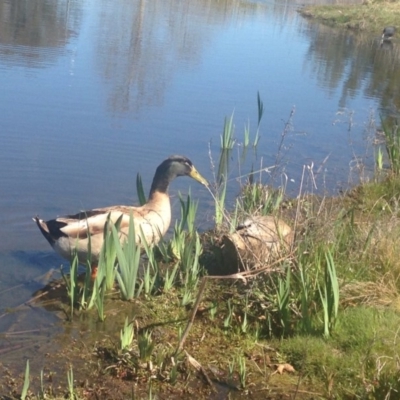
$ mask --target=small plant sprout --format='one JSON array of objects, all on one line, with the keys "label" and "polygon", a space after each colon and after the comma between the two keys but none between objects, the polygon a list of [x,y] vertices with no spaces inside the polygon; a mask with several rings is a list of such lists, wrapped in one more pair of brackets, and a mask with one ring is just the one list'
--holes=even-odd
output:
[{"label": "small plant sprout", "polygon": [[249,122],[248,122],[244,129],[244,140],[243,144],[245,148],[248,147],[249,143],[250,131],[250,126]]},{"label": "small plant sprout", "polygon": [[235,358],[233,358],[228,364],[228,374],[229,372],[228,378],[229,380],[233,380],[235,369]]},{"label": "small plant sprout", "polygon": [[243,317],[241,325],[241,331],[242,333],[246,333],[248,330],[248,321],[247,317],[248,301],[248,295],[246,294],[245,304],[244,309]]},{"label": "small plant sprout", "polygon": [[92,282],[91,273],[92,271],[90,261],[90,253],[89,255],[89,260],[87,260],[85,265],[86,271],[84,278],[83,288],[80,291],[81,294],[79,302],[80,308],[82,310],[86,310],[91,308],[89,303],[88,305],[88,301],[91,296],[92,286]]},{"label": "small plant sprout", "polygon": [[228,309],[228,313],[225,319],[224,320],[224,328],[227,329],[231,327],[232,320],[233,316],[233,311],[234,307],[232,306],[231,301],[232,300],[228,299],[227,304]]},{"label": "small plant sprout", "polygon": [[177,381],[179,375],[178,372],[178,365],[175,363],[172,367],[169,373],[169,383],[172,385],[174,385]]},{"label": "small plant sprout", "polygon": [[173,269],[167,269],[167,270],[164,277],[164,281],[163,290],[165,293],[170,291],[174,286],[179,268],[179,262],[175,262]]},{"label": "small plant sprout", "polygon": [[143,232],[142,227],[140,227],[141,241],[142,246],[144,249],[148,260],[147,267],[144,271],[143,282],[143,290],[146,295],[150,295],[158,290],[161,284],[160,270],[158,262],[156,258],[155,253],[154,247],[149,245]]},{"label": "small plant sprout", "polygon": [[68,278],[64,273],[61,266],[61,274],[64,281],[67,289],[67,293],[70,300],[70,317],[72,321],[74,313],[74,308],[77,300],[78,292],[78,269],[79,263],[77,254],[75,253],[72,260],[70,267],[70,274]]},{"label": "small plant sprout", "polygon": [[218,303],[215,301],[213,301],[211,307],[210,306],[209,311],[210,319],[213,320],[214,320],[216,316],[218,308]]},{"label": "small plant sprout", "polygon": [[378,172],[382,172],[383,170],[383,153],[381,147],[379,147],[377,152],[376,159],[376,167]]},{"label": "small plant sprout", "polygon": [[21,399],[24,400],[26,399],[28,392],[30,384],[30,373],[29,358],[26,363],[26,366],[24,380],[23,386],[21,394]]},{"label": "small plant sprout", "polygon": [[258,342],[260,340],[261,332],[261,327],[259,322],[257,321],[256,321],[253,332],[253,335],[256,342]]},{"label": "small plant sprout", "polygon": [[93,288],[93,294],[95,301],[95,305],[98,312],[98,316],[100,321],[103,323],[106,317],[104,307],[104,300],[106,289],[106,279],[105,277],[100,275],[98,278],[96,275],[96,277]]},{"label": "small plant sprout", "polygon": [[182,326],[178,326],[178,332],[177,336],[179,341],[181,340],[183,333],[183,331]]},{"label": "small plant sprout", "polygon": [[198,282],[201,271],[201,266],[199,260],[200,256],[202,253],[202,246],[200,240],[199,234],[197,233],[188,239],[184,246],[181,250],[180,263],[181,281],[184,286],[192,289],[196,287]]},{"label": "small plant sprout", "polygon": [[69,371],[67,371],[68,390],[69,400],[74,400],[75,398],[74,381],[74,377],[72,365],[71,364]]},{"label": "small plant sprout", "polygon": [[150,295],[156,291],[157,290],[154,289],[158,287],[157,283],[159,278],[158,273],[158,268],[153,270],[154,266],[155,265],[149,262],[147,265],[147,269],[146,267],[145,270],[143,277],[143,290],[145,295]]},{"label": "small plant sprout", "polygon": [[181,228],[181,224],[177,221],[175,223],[174,229],[174,233],[170,243],[170,249],[169,254],[171,256],[167,258],[177,259],[180,260],[185,247],[186,236],[186,232]]},{"label": "small plant sprout", "polygon": [[238,356],[239,375],[240,384],[242,389],[243,389],[246,387],[247,369],[246,365],[246,361],[245,357],[241,356]]},{"label": "small plant sprout", "polygon": [[44,374],[43,369],[41,369],[40,374],[40,386],[39,399],[43,400],[45,398],[44,385]]},{"label": "small plant sprout", "polygon": [[145,331],[144,333],[139,335],[137,341],[138,339],[139,356],[142,361],[147,362],[149,361],[154,349],[155,343],[152,339],[151,335],[152,337],[151,331]]},{"label": "small plant sprout", "polygon": [[122,351],[131,349],[133,340],[134,338],[134,330],[133,323],[129,323],[128,317],[125,318],[124,327],[121,329],[120,334],[120,341],[121,349]]},{"label": "small plant sprout", "polygon": [[194,294],[192,289],[190,288],[186,288],[183,293],[181,303],[182,306],[184,307],[191,304],[193,302],[194,298]]}]

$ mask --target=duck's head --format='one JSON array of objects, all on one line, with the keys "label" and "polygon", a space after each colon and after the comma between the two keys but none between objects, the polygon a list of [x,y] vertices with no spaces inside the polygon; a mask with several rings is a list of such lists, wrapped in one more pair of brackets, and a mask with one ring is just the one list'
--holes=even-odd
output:
[{"label": "duck's head", "polygon": [[382,39],[391,39],[394,35],[396,31],[396,27],[392,26],[388,26],[384,28],[382,32]]},{"label": "duck's head", "polygon": [[204,185],[208,186],[207,180],[203,177],[201,175],[194,166],[190,159],[186,157],[179,155],[172,155],[165,160],[158,166],[154,177],[152,186],[151,191],[166,191],[170,182],[177,177],[182,176],[188,176],[194,179]]}]

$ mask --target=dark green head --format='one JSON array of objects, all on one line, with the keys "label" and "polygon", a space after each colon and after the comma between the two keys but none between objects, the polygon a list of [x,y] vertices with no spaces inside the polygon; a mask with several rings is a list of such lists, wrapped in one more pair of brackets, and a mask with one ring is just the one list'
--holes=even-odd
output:
[{"label": "dark green head", "polygon": [[154,191],[167,192],[168,187],[170,182],[174,179],[179,176],[189,176],[206,186],[208,186],[208,182],[200,174],[196,169],[191,161],[186,157],[178,155],[172,155],[165,160],[157,167],[155,175],[153,181],[151,189],[150,194],[154,192]]}]

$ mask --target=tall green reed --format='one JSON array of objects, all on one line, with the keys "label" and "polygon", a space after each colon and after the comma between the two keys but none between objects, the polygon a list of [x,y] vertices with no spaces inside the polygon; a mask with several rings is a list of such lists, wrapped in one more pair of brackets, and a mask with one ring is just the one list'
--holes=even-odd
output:
[{"label": "tall green reed", "polygon": [[229,167],[229,162],[231,151],[228,149],[221,149],[218,167],[218,172],[216,178],[215,199],[215,221],[217,229],[221,227],[223,222],[226,218],[226,213],[225,204],[227,187]]},{"label": "tall green reed", "polygon": [[291,268],[289,263],[286,270],[286,275],[284,278],[278,277],[278,284],[276,290],[276,304],[282,330],[284,334],[288,333],[290,329],[291,312],[290,308],[291,280]]},{"label": "tall green reed", "polygon": [[126,300],[130,300],[140,295],[142,289],[142,285],[139,285],[138,275],[140,260],[140,248],[136,241],[136,234],[133,214],[130,214],[129,229],[126,240],[121,243],[120,238],[121,234],[113,224],[111,227],[113,238],[116,250],[118,267],[116,274],[121,293],[122,298]]},{"label": "tall green reed", "polygon": [[330,250],[325,251],[325,257],[324,280],[323,284],[319,286],[320,297],[323,309],[324,336],[328,337],[330,334],[335,324],[337,318],[339,305],[339,284],[336,272],[335,264]]},{"label": "tall green reed", "polygon": [[197,287],[202,269],[199,259],[202,252],[202,247],[199,236],[197,232],[189,238],[181,252],[180,263],[180,280],[184,290],[184,298],[182,302],[185,305],[191,303],[193,299],[196,287]]},{"label": "tall green reed", "polygon": [[391,121],[390,122],[387,118],[386,122],[381,115],[381,123],[385,138],[385,143],[391,169],[394,174],[398,175],[400,172],[400,131],[397,120]]},{"label": "tall green reed", "polygon": [[233,149],[234,143],[235,145],[234,132],[234,126],[233,121],[234,113],[229,117],[231,118],[225,118],[223,132],[221,136],[221,149],[225,150],[229,150]]},{"label": "tall green reed", "polygon": [[308,334],[312,334],[312,305],[314,301],[313,296],[313,290],[312,281],[307,268],[305,264],[300,261],[299,262],[297,277],[299,281],[300,289],[300,304],[301,318],[300,325],[302,331]]},{"label": "tall green reed", "polygon": [[61,267],[61,274],[65,284],[67,291],[68,296],[70,300],[70,315],[71,321],[73,317],[75,305],[77,301],[78,295],[78,269],[79,263],[78,256],[75,251],[70,266],[70,272],[69,276],[65,275]]},{"label": "tall green reed", "polygon": [[257,96],[257,102],[258,118],[257,129],[255,138],[253,143],[253,147],[256,148],[260,139],[260,128],[261,122],[264,112],[264,106],[260,96],[260,94],[258,91]]},{"label": "tall green reed", "polygon": [[145,196],[143,184],[142,179],[140,174],[138,172],[136,179],[136,186],[139,203],[141,206],[145,204],[146,204],[147,200],[146,196]]},{"label": "tall green reed", "polygon": [[198,206],[198,202],[194,202],[191,197],[191,193],[189,189],[189,192],[187,196],[186,201],[183,199],[181,194],[179,192],[179,199],[181,207],[180,229],[183,231],[184,227],[186,226],[188,230],[189,234],[193,234],[196,229],[195,223]]},{"label": "tall green reed", "polygon": [[106,289],[109,290],[113,288],[115,282],[116,274],[116,264],[117,254],[115,242],[113,236],[112,229],[112,225],[115,225],[116,230],[118,231],[122,219],[122,215],[114,224],[111,219],[111,215],[109,214],[106,221],[104,228],[103,237],[103,244],[100,252],[98,266],[98,273],[103,273],[105,279]]}]

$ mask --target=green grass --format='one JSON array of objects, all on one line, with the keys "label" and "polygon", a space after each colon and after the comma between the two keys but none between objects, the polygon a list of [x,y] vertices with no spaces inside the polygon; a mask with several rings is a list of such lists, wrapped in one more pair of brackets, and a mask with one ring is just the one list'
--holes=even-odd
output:
[{"label": "green grass", "polygon": [[311,17],[328,24],[337,27],[368,31],[378,35],[382,32],[383,27],[391,25],[397,26],[400,16],[400,8],[397,1],[379,0],[364,1],[362,4],[355,4],[351,5],[338,3],[334,5],[318,5],[306,6],[300,12],[307,17]]},{"label": "green grass", "polygon": [[[392,310],[378,310],[373,308],[361,307],[349,308],[341,312],[338,319],[335,332],[329,339],[313,336],[294,336],[278,343],[274,341],[270,344],[278,346],[282,359],[293,365],[301,374],[304,380],[312,380],[320,385],[328,394],[340,398],[348,399],[353,398],[385,398],[383,397],[374,397],[374,392],[384,392],[385,396],[390,390],[387,386],[387,381],[394,381],[393,389],[399,388],[400,384],[398,380],[399,370],[396,360],[400,353],[400,343],[397,337],[399,313]],[[397,396],[393,390],[392,395]]]}]

